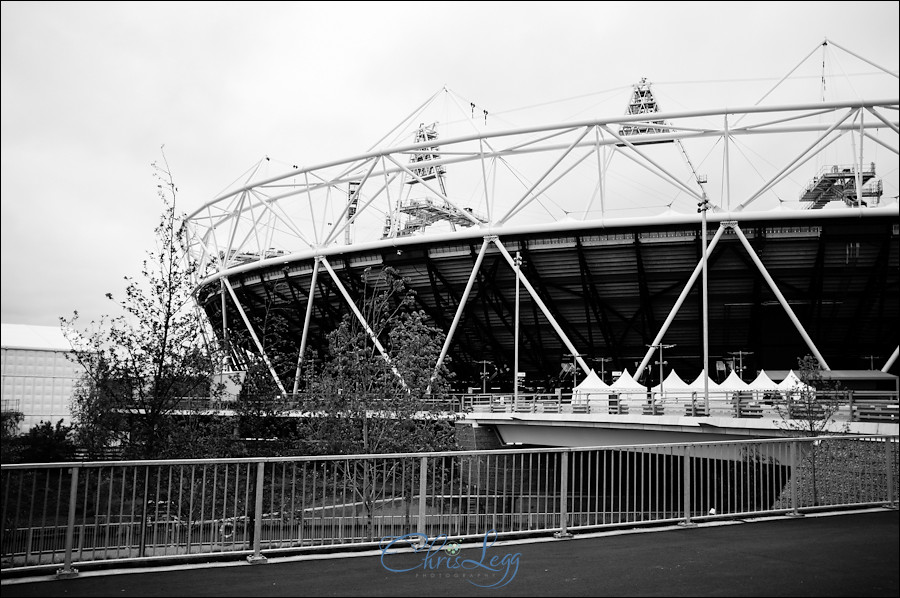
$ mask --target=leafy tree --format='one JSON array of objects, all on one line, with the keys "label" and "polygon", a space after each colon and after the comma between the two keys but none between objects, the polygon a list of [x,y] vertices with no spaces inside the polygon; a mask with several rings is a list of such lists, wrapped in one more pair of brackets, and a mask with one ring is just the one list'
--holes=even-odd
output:
[{"label": "leafy tree", "polygon": [[75,456],[75,446],[71,436],[72,426],[66,426],[61,418],[55,426],[49,421],[41,421],[37,426],[33,426],[21,439],[22,448],[20,460],[27,463],[63,462],[72,461]]},{"label": "leafy tree", "polygon": [[79,331],[77,311],[71,319],[61,318],[62,329],[73,348],[74,359],[86,370],[74,396],[73,413],[76,419],[76,439],[90,451],[121,445],[127,457],[150,458],[170,456],[170,437],[181,422],[170,416],[185,397],[206,397],[215,392],[210,383],[219,359],[202,341],[205,335],[191,297],[193,265],[185,257],[179,242],[181,216],[176,211],[177,189],[163,153],[162,163],[153,163],[154,173],[163,210],[155,230],[158,245],[143,262],[141,282],[128,276],[124,299],[116,301],[109,292],[106,297],[117,303],[124,314],[113,317],[104,316],[87,331]]},{"label": "leafy tree", "polygon": [[363,306],[361,310],[375,337],[379,340],[390,358],[385,358],[377,348],[369,333],[353,315],[346,314],[339,326],[328,335],[329,352],[304,404],[306,410],[317,415],[302,420],[301,440],[310,454],[368,454],[446,450],[454,444],[443,430],[454,425],[445,415],[430,408],[448,393],[450,375],[445,362],[432,380],[433,366],[441,351],[444,335],[440,330],[427,324],[425,312],[414,309],[414,295],[392,268],[385,268],[374,276],[369,269],[364,278]]},{"label": "leafy tree", "polygon": [[[328,337],[329,352],[303,406],[309,417],[298,419],[297,444],[304,453],[329,455],[370,454],[452,450],[456,448],[454,424],[457,415],[435,410],[433,399],[445,396],[449,387],[449,372],[445,364],[435,374],[433,365],[440,353],[444,337],[441,331],[429,325],[423,312],[414,308],[414,295],[393,269],[385,268],[378,272],[366,271],[361,311],[372,332],[371,336],[356,317],[348,314]],[[379,466],[368,460],[353,460],[339,467],[339,474],[365,509],[370,539],[375,506],[385,491],[384,481],[402,467],[412,470],[414,466],[397,461]],[[416,475],[405,476],[402,492],[408,499],[414,492]],[[378,339],[391,359],[382,356],[371,337]]]},{"label": "leafy tree", "polygon": [[[288,313],[275,300],[283,281],[266,282],[267,290],[261,312],[261,318],[256,323],[256,332],[266,355],[267,359],[247,349],[255,346],[245,329],[239,328],[230,331],[231,355],[242,375],[240,391],[235,401],[227,406],[234,411],[233,432],[240,441],[234,445],[233,456],[280,456],[294,453],[293,446],[294,429],[289,416],[290,402],[285,400],[284,390],[291,388],[293,375],[296,368],[296,355],[292,347]],[[273,370],[281,373],[285,386],[279,386],[272,374]],[[289,372],[291,379],[284,378],[285,372]]]},{"label": "leafy tree", "polygon": [[20,436],[18,434],[20,424],[24,419],[24,413],[17,411],[1,411],[0,416],[2,419],[2,444],[0,444],[0,450],[2,450],[2,463],[13,463],[18,462],[21,448]]}]

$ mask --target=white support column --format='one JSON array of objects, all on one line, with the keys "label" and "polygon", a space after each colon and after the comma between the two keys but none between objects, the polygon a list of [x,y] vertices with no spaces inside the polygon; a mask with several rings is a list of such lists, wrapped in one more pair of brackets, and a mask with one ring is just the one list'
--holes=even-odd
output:
[{"label": "white support column", "polygon": [[301,344],[298,356],[293,392],[294,396],[298,393],[300,377],[301,377],[301,369],[306,346],[313,305],[319,267],[319,257],[316,257],[313,268],[306,312],[301,339]]},{"label": "white support column", "polygon": [[776,285],[747,239],[736,222],[733,222],[732,227],[751,258],[777,298],[788,316],[814,355],[825,370],[831,370],[812,340],[807,333],[785,298]]},{"label": "white support column", "polygon": [[725,204],[726,210],[731,210],[731,179],[730,156],[730,136],[728,114],[724,115],[724,133],[723,137],[724,143],[724,165],[725,169],[723,182],[724,186]]},{"label": "white support column", "polygon": [[888,372],[898,358],[898,355],[900,355],[900,345],[895,349],[890,357],[882,368],[881,372]]},{"label": "white support column", "polygon": [[[664,336],[698,277],[702,272],[704,265],[703,259],[701,258],[677,300],[659,331],[653,342],[635,373],[633,378],[638,379],[648,364],[657,347],[661,342]],[[707,247],[703,257],[708,257],[712,252],[724,232],[725,227],[721,225]]]},{"label": "white support column", "polygon": [[484,144],[484,139],[479,139],[479,150],[481,170],[486,212],[488,222],[492,222],[492,204],[490,200],[491,196],[488,191],[488,180],[487,171],[485,167]]},{"label": "white support column", "polygon": [[858,164],[855,169],[854,178],[857,206],[862,206],[862,184],[863,186],[862,177],[864,154],[864,120],[865,110],[860,110],[858,114],[859,120],[859,131],[858,135],[859,143],[859,149]]},{"label": "white support column", "polygon": [[227,366],[232,363],[232,354],[228,331],[227,312],[227,304],[225,282],[224,284],[225,279],[223,276],[220,289],[221,295],[222,329],[224,361],[223,366]]},{"label": "white support column", "polygon": [[[578,363],[586,374],[590,374],[590,368],[582,358],[577,350],[562,330],[555,318],[538,295],[526,277],[522,275],[520,280],[532,297],[567,348],[575,357]],[[509,253],[497,237],[492,240],[512,268],[516,267],[514,258]]]},{"label": "white support column", "polygon": [[374,345],[384,359],[386,363],[390,365],[393,372],[398,378],[404,388],[408,388],[403,378],[395,366],[384,348],[358,308],[330,265],[326,257],[321,256],[320,260],[332,278],[348,305],[364,328],[373,342]]},{"label": "white support column", "polygon": [[[705,414],[709,414],[709,321],[708,282],[708,260],[706,248],[707,242],[707,212],[710,204],[706,198],[706,193],[704,188],[703,192],[704,198],[701,209],[702,210],[701,237],[702,256],[701,260],[702,272],[702,308],[703,330],[702,334],[703,340],[703,364],[702,373],[704,380],[703,391]],[[660,390],[662,391],[662,381]]]},{"label": "white support column", "polygon": [[[431,379],[434,380],[438,370],[442,364],[445,358],[466,305],[468,297],[474,284],[474,282],[479,271],[487,248],[491,240],[491,237],[485,237],[482,245],[465,288],[452,323],[446,337],[440,354],[435,366]],[[430,384],[427,392],[430,393]]]},{"label": "white support column", "polygon": [[241,305],[230,283],[226,277],[221,277],[243,321],[259,351],[271,374],[273,379],[283,395],[287,394],[285,389],[277,375],[267,355]]}]

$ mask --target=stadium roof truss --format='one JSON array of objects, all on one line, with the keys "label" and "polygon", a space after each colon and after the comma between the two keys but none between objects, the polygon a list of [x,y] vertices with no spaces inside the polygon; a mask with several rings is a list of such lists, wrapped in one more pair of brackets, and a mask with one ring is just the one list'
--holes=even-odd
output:
[{"label": "stadium roof truss", "polygon": [[[559,365],[547,351],[573,355],[584,373],[591,371],[588,355],[616,357],[620,368],[638,360],[639,376],[667,334],[699,277],[718,264],[727,282],[734,267],[755,271],[750,282],[730,291],[711,283],[726,303],[692,309],[695,326],[699,315],[739,309],[741,292],[756,313],[765,302],[778,302],[808,349],[827,369],[829,360],[793,308],[799,292],[836,283],[826,279],[830,249],[820,242],[828,221],[880,219],[894,224],[881,247],[874,247],[870,271],[859,292],[897,294],[897,204],[883,205],[871,191],[876,171],[898,172],[898,99],[883,99],[636,114],[478,133],[387,148],[255,180],[256,173],[189,215],[184,229],[190,256],[198,266],[197,301],[223,331],[239,320],[254,342],[245,349],[267,355],[260,329],[267,306],[278,305],[291,312],[291,348],[298,355],[297,372],[313,331],[319,343],[324,329],[344,315],[341,303],[372,332],[357,306],[360,274],[366,266],[397,265],[418,284],[421,305],[447,334],[440,360],[455,351],[456,361],[481,359],[476,344],[489,347],[495,363],[505,360],[513,325],[510,288],[518,278],[528,294],[523,342],[532,347],[527,367],[546,373]],[[760,255],[782,230],[814,242],[807,248],[812,281],[782,273],[774,276]],[[823,152],[845,148],[838,178],[821,164]],[[824,188],[838,180],[840,209],[828,209]],[[281,389],[291,372],[267,363]],[[880,302],[878,310],[896,328],[896,310]],[[626,349],[622,339],[639,328],[639,338]],[[682,272],[672,279],[657,275],[660,268]],[[373,332],[372,341],[387,361],[390,357]],[[698,232],[708,219],[714,230],[712,237]],[[801,198],[812,209],[787,209]],[[809,298],[825,316],[822,297]],[[717,244],[731,247],[717,260]],[[703,161],[692,165],[684,148]],[[462,338],[457,332],[465,321],[468,330]],[[699,348],[698,333],[688,333]],[[518,269],[514,253],[525,261]]]}]

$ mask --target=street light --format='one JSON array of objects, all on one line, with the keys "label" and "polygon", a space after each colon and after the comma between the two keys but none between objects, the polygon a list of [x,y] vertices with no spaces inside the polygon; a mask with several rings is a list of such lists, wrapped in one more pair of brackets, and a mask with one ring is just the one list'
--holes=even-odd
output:
[{"label": "street light", "polygon": [[655,363],[658,363],[660,367],[660,400],[663,396],[663,388],[664,372],[663,367],[667,362],[663,360],[663,348],[671,348],[676,346],[676,344],[663,344],[661,343],[656,345],[646,345],[649,347],[658,348],[660,353],[659,360]]},{"label": "street light", "polygon": [[514,404],[517,404],[518,397],[519,349],[519,306],[520,284],[520,271],[522,260],[520,252],[516,251],[515,264],[516,285],[515,294],[515,328],[514,351],[514,378],[513,382],[514,388],[514,394],[513,396]]},{"label": "street light", "polygon": [[573,387],[572,392],[574,398],[575,389],[577,385],[578,356],[579,357],[583,356],[583,354],[573,352]]},{"label": "street light", "polygon": [[483,390],[482,394],[486,394],[486,389],[487,371],[486,369],[487,365],[493,363],[487,360],[483,360],[475,363],[481,363],[483,366],[482,378],[483,380]]},{"label": "street light", "polygon": [[744,368],[743,364],[742,359],[744,355],[751,355],[754,353],[751,351],[736,351],[734,352],[729,352],[729,355],[736,356],[739,364],[737,369],[738,369],[741,380],[743,380],[743,374]]},{"label": "street light", "polygon": [[704,398],[705,412],[709,414],[709,375],[708,371],[709,355],[708,310],[707,233],[707,212],[710,206],[704,185],[707,181],[707,176],[703,174],[696,177],[702,193],[702,200],[698,205],[698,210],[701,214],[701,233],[702,287],[702,305],[703,369],[702,373],[704,381]]},{"label": "street light", "polygon": [[605,384],[605,363],[612,361],[612,358],[602,357],[600,358],[595,358],[594,361],[597,362],[599,361],[601,365],[601,379]]}]

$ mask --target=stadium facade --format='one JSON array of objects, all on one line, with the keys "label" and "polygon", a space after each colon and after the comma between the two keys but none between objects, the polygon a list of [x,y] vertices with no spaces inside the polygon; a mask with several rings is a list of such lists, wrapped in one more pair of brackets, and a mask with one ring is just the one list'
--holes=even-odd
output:
[{"label": "stadium facade", "polygon": [[[285,393],[303,388],[295,373],[312,352],[324,350],[325,336],[348,312],[357,316],[368,270],[391,267],[406,279],[432,323],[448,334],[441,360],[449,360],[458,390],[491,387],[508,393],[517,370],[523,387],[539,391],[569,386],[592,369],[610,381],[613,372],[626,370],[655,385],[660,359],[688,380],[707,369],[714,378],[724,363],[751,376],[759,369],[788,370],[804,355],[815,355],[826,369],[878,369],[898,374],[898,307],[900,303],[900,212],[896,198],[898,165],[898,99],[860,99],[752,105],[676,112],[662,111],[647,80],[633,85],[625,114],[496,130],[472,103],[468,133],[447,135],[419,109],[394,131],[403,143],[385,144],[360,155],[272,175],[266,159],[239,184],[188,216],[185,238],[199,271],[196,299],[238,364],[251,354],[267,356],[267,328],[277,315],[279,347],[298,360],[269,366]],[[888,71],[886,91],[896,94],[896,74]]]}]

